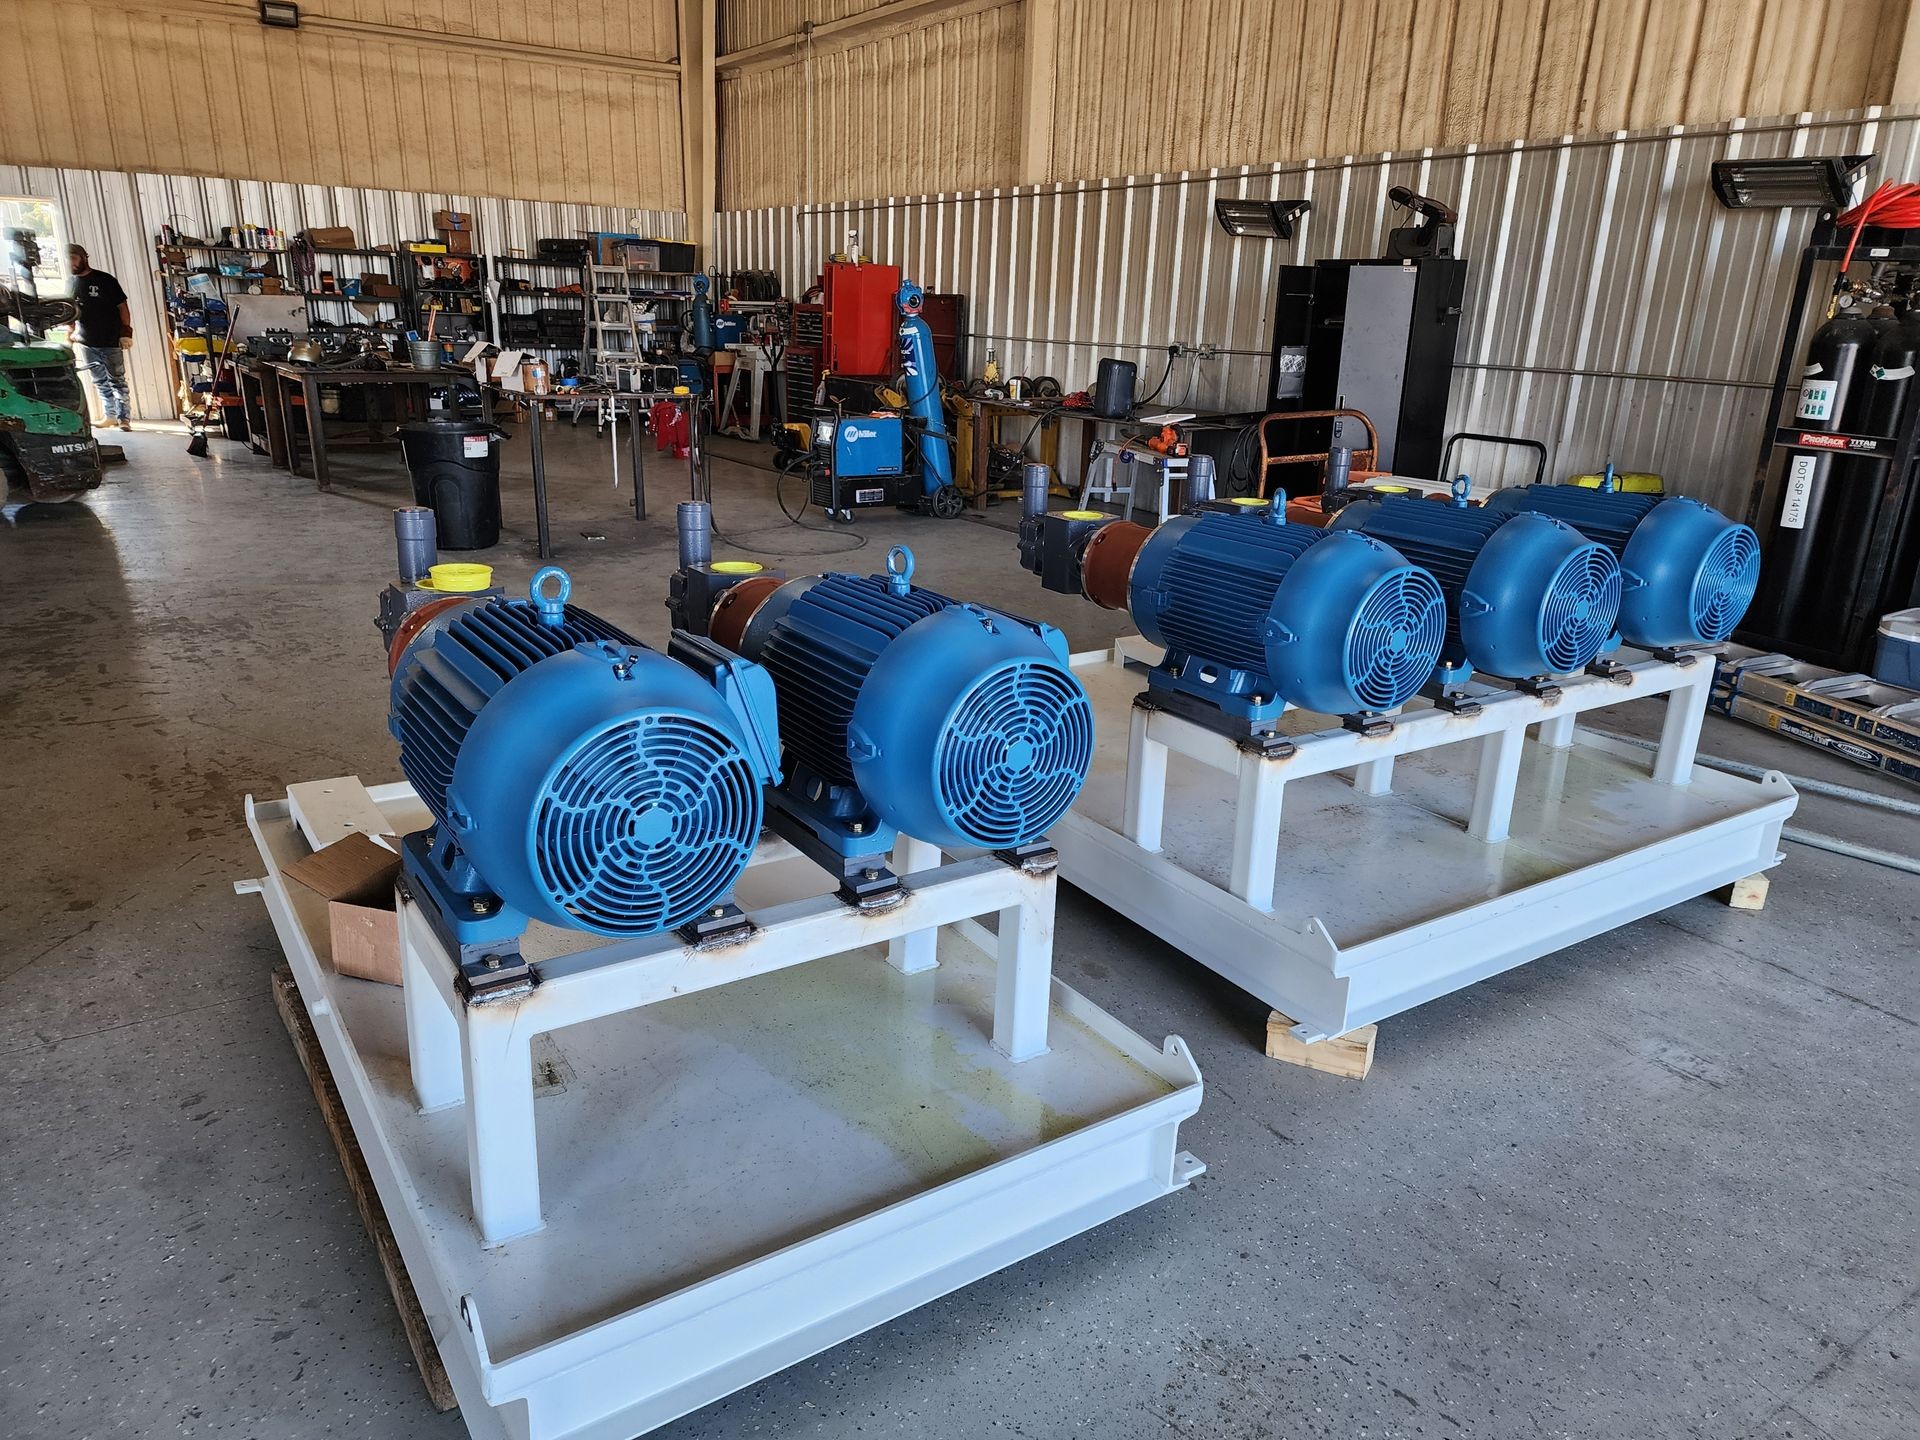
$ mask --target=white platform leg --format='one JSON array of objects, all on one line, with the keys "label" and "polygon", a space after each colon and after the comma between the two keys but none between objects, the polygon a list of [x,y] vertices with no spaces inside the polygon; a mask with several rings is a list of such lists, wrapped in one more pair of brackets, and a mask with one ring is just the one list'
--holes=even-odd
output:
[{"label": "white platform leg", "polygon": [[475,1218],[485,1245],[495,1245],[542,1228],[529,1036],[516,1027],[518,1005],[506,1002],[490,1006],[467,1007],[461,1027],[470,1179]]},{"label": "white platform leg", "polygon": [[1144,851],[1157,853],[1161,848],[1162,822],[1165,800],[1168,750],[1166,745],[1151,738],[1148,733],[1149,713],[1136,707],[1131,712],[1123,827],[1123,833]]},{"label": "white platform leg", "polygon": [[1480,757],[1468,833],[1490,843],[1504,842],[1509,835],[1518,774],[1525,743],[1525,728],[1513,727],[1488,734],[1481,739]]},{"label": "white platform leg", "polygon": [[1284,786],[1283,772],[1278,765],[1244,753],[1239,765],[1233,860],[1229,887],[1232,893],[1257,911],[1268,912],[1272,910]]},{"label": "white platform leg", "polygon": [[1714,669],[1710,659],[1698,659],[1693,667],[1701,676],[1685,687],[1676,689],[1668,694],[1660,739],[1653,769],[1653,778],[1662,783],[1679,786],[1689,785],[1705,710],[1709,698]]},{"label": "white platform leg", "polygon": [[1538,729],[1539,743],[1544,747],[1556,750],[1565,750],[1573,744],[1577,714],[1570,712],[1540,722]]},{"label": "white platform leg", "polygon": [[1354,769],[1353,789],[1360,794],[1370,796],[1382,796],[1391,793],[1394,768],[1394,757],[1389,756],[1361,764]]},{"label": "white platform leg", "polygon": [[1054,927],[1055,885],[1050,880],[1035,883],[1033,900],[998,911],[998,950],[992,1045],[1016,1063],[1048,1053],[1047,1032],[1051,993],[1051,957]]},{"label": "white platform leg", "polygon": [[[937,966],[938,927],[931,927],[894,938],[888,942],[887,962],[902,973],[917,973]],[[891,867],[895,874],[902,877],[938,866],[942,858],[938,846],[901,834],[892,852]]]},{"label": "white platform leg", "polygon": [[428,967],[435,961],[410,942],[404,916],[399,927],[401,936],[403,997],[407,1031],[409,1064],[417,1101],[423,1112],[460,1104],[464,1097],[459,1024]]}]

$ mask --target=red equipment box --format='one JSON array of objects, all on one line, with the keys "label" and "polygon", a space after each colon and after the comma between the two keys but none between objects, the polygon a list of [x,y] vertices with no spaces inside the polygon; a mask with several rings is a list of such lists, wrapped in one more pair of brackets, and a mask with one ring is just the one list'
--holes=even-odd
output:
[{"label": "red equipment box", "polygon": [[897,297],[901,282],[901,271],[897,265],[827,262],[821,276],[825,360],[828,369],[835,375],[866,377],[891,377],[899,371]]}]

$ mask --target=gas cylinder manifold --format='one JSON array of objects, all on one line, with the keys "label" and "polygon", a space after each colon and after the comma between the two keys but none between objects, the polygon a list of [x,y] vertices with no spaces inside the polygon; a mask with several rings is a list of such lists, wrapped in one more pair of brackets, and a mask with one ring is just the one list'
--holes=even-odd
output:
[{"label": "gas cylinder manifold", "polygon": [[895,878],[874,862],[901,834],[948,850],[1014,853],[1036,846],[1078,795],[1092,758],[1092,706],[1069,667],[1065,639],[1052,628],[912,586],[913,556],[902,546],[889,551],[885,576],[827,574],[791,580],[717,617],[713,637],[767,668],[780,695],[780,731],[786,780],[774,794],[775,824],[811,857],[842,874],[846,892],[862,898],[892,889]]},{"label": "gas cylinder manifold", "polygon": [[663,656],[588,611],[566,604],[571,582],[552,566],[534,576],[528,599],[468,599],[437,609],[406,641],[393,669],[389,728],[400,744],[402,769],[437,823],[403,843],[404,874],[474,989],[528,978],[516,948],[529,919],[606,936],[643,936],[676,929],[703,935],[737,917],[729,895],[758,842],[764,785],[778,778],[775,699],[766,671],[698,637],[677,634]]}]

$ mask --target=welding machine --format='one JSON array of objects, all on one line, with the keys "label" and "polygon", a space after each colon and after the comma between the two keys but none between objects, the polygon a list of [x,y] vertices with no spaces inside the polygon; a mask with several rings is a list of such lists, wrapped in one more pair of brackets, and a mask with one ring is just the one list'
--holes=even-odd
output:
[{"label": "welding machine", "polygon": [[814,462],[810,474],[810,500],[834,519],[851,520],[853,508],[910,504],[919,498],[920,480],[907,474],[904,425],[900,414],[874,414],[815,418],[813,433]]}]

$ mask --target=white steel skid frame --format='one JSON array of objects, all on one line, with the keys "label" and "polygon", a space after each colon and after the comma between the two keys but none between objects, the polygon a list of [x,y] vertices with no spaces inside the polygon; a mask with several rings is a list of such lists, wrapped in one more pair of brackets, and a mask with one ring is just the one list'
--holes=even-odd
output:
[{"label": "white steel skid frame", "polygon": [[[539,983],[523,996],[470,1005],[455,991],[453,962],[403,885],[397,899],[404,982],[399,990],[337,975],[324,960],[326,911],[282,878],[281,867],[319,841],[285,803],[247,801],[247,819],[268,873],[240,887],[263,895],[472,1434],[521,1440],[625,1440],[1007,1265],[1184,1186],[1205,1167],[1177,1147],[1178,1127],[1201,1103],[1200,1072],[1177,1036],[1156,1048],[1050,977],[1055,881],[1051,865],[1021,866],[990,856],[947,860],[935,847],[904,839],[892,855],[907,898],[890,908],[863,912],[830,895],[804,895],[749,909],[751,938],[701,949],[670,935],[607,943],[533,962]],[[1019,1113],[1057,1115],[1097,1089],[1101,1108],[1064,1132],[995,1134],[982,1161],[972,1134],[966,1171],[902,1193],[899,1174],[880,1166],[868,1207],[796,1238],[785,1229],[726,1234],[693,1259],[683,1284],[675,1254],[632,1261],[621,1229],[574,1198],[542,1213],[542,1169],[621,1168],[620,1192],[665,1186],[662,1161],[618,1148],[627,1114],[656,1105],[658,1085],[561,1125],[536,1127],[534,1037],[555,1032],[586,1036],[664,1002],[717,993],[677,1043],[700,1044],[724,1000],[715,987],[758,984],[759,1023],[777,1032],[810,1019],[805,963],[857,961],[872,946],[873,961],[852,966],[878,1024],[946,1026],[907,1048],[950,1049],[954,1005],[927,987],[977,972],[981,1032],[959,1073],[992,1075],[993,1093]],[[579,1264],[585,1251],[594,1281],[623,1292],[622,1265],[638,1265],[628,1307],[574,1301],[561,1281],[535,1300],[549,1265]],[[822,1169],[855,1188],[879,1146],[826,1131],[817,1139]],[[934,1094],[904,1094],[915,1080],[946,1074],[919,1056],[875,1083],[871,1106],[924,1111]],[[734,1187],[778,1188],[784,1181],[716,1136],[700,1193],[710,1206],[717,1171],[740,1167]],[[424,812],[404,783],[368,790],[394,831]],[[785,841],[765,839],[748,871],[799,860]],[[641,1046],[601,1030],[600,1051],[621,1060]],[[810,1072],[790,1103],[806,1117],[820,1080]],[[686,1144],[663,1120],[646,1136]],[[448,1126],[463,1111],[464,1145]]]},{"label": "white steel skid frame", "polygon": [[[1693,766],[1715,666],[1711,654],[1661,656],[1625,649],[1612,675],[1579,674],[1540,692],[1472,683],[1465,714],[1416,702],[1381,733],[1365,733],[1297,712],[1282,719],[1292,751],[1268,754],[1152,705],[1145,674],[1163,652],[1136,636],[1072,659],[1094,699],[1100,748],[1093,781],[1054,834],[1063,877],[1295,1020],[1294,1036],[1309,1043],[1342,1034],[1779,863],[1779,832],[1798,798],[1777,773],[1755,783]],[[1654,756],[1577,728],[1584,713],[1664,694],[1667,709]],[[1442,824],[1431,798],[1395,794],[1395,761],[1414,754],[1471,796],[1461,813]],[[1351,783],[1337,798],[1348,825],[1317,815],[1283,830],[1287,788],[1345,772]],[[1188,827],[1178,848],[1166,842],[1172,806],[1232,806],[1232,829]],[[1393,806],[1426,812],[1404,825],[1401,855],[1374,849],[1391,825],[1369,832],[1367,821]],[[1297,894],[1302,846],[1314,850],[1315,892]],[[1379,899],[1380,892],[1407,884],[1419,889],[1417,901]],[[1556,835],[1577,831],[1584,850],[1555,852]],[[1524,760],[1529,763],[1528,805],[1515,832]],[[1464,742],[1465,764],[1431,753]],[[1651,829],[1628,818],[1637,807],[1660,818]],[[1199,762],[1169,774],[1170,756]]]}]

